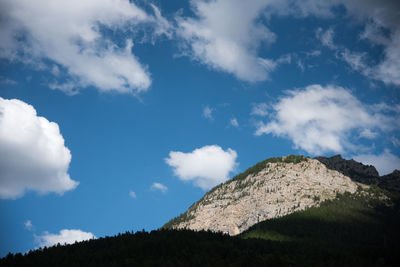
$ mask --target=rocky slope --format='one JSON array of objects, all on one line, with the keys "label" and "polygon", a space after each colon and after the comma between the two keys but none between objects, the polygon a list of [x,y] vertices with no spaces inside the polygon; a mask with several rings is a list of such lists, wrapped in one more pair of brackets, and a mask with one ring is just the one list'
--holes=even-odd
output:
[{"label": "rocky slope", "polygon": [[269,159],[259,163],[236,177],[214,188],[199,201],[194,204],[183,214],[166,224],[165,228],[220,231],[232,235],[236,235],[246,230],[253,225],[261,221],[282,216],[311,207],[317,206],[326,199],[334,199],[337,193],[349,192],[354,193],[359,185],[340,172],[328,168],[318,160],[306,158],[301,156],[289,156]]},{"label": "rocky slope", "polygon": [[364,165],[361,163],[354,161],[353,159],[349,160],[343,159],[340,155],[336,155],[329,158],[325,157],[316,157],[315,159],[326,165],[330,169],[336,170],[349,177],[353,180],[363,184],[372,185],[376,185],[382,188],[393,191],[400,191],[400,170],[395,170],[390,174],[380,176],[374,166],[370,165]]},{"label": "rocky slope", "polygon": [[377,171],[374,166],[370,165],[365,165],[353,160],[354,159],[349,160],[343,159],[340,155],[336,155],[329,158],[325,157],[316,157],[315,159],[323,163],[329,168],[340,172],[358,182],[366,184],[377,184],[379,177],[379,175]]}]

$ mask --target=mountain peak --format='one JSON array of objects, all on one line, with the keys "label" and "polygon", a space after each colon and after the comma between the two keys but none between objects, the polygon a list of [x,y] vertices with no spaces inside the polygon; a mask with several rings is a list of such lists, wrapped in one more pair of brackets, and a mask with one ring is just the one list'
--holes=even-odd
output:
[{"label": "mountain peak", "polygon": [[184,213],[167,223],[164,228],[203,230],[219,231],[233,235],[239,234],[258,222],[273,218],[280,217],[301,210],[316,206],[323,201],[329,199],[334,199],[338,193],[354,193],[357,189],[358,185],[347,176],[337,171],[328,168],[318,160],[300,156],[289,155],[282,157],[268,159],[258,163],[225,183],[217,186],[204,195],[202,199],[194,204]]}]

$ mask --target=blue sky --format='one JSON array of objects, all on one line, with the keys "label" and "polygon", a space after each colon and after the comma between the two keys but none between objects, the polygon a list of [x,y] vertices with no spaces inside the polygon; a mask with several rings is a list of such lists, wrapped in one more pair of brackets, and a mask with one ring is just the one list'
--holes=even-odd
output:
[{"label": "blue sky", "polygon": [[381,175],[400,168],[400,8],[396,1],[278,1],[261,0],[248,2],[236,0],[149,1],[103,0],[92,1],[6,0],[0,4],[0,220],[0,256],[11,252],[24,252],[42,246],[116,234],[120,232],[156,229],[186,209],[210,188],[268,157],[294,154],[331,156],[337,154],[376,166]]}]

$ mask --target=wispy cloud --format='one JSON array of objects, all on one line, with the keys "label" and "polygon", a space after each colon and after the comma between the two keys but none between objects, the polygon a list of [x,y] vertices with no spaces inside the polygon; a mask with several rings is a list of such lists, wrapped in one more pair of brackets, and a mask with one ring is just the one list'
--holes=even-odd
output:
[{"label": "wispy cloud", "polygon": [[252,103],[251,115],[262,116],[267,116],[268,114],[268,110],[267,112],[268,106],[266,103],[254,103],[253,105]]},{"label": "wispy cloud", "polygon": [[129,196],[132,198],[136,198],[136,193],[134,191],[130,190],[129,192]]},{"label": "wispy cloud", "polygon": [[210,120],[213,120],[213,109],[211,107],[207,106],[206,105],[203,109],[203,117]]},{"label": "wispy cloud", "polygon": [[232,119],[231,117],[230,123],[233,127],[238,128],[239,127],[239,123],[237,119],[234,117]]},{"label": "wispy cloud", "polygon": [[159,191],[163,193],[166,193],[168,190],[167,186],[164,185],[160,183],[156,182],[155,182],[151,185],[150,189],[153,191]]},{"label": "wispy cloud", "polygon": [[34,227],[31,221],[32,220],[27,220],[24,224],[26,230],[31,231],[35,228]]}]

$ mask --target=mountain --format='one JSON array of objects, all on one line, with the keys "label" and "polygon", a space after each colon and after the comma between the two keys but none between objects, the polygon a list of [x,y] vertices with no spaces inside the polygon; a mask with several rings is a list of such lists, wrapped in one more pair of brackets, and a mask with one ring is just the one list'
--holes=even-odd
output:
[{"label": "mountain", "polygon": [[[355,193],[360,185],[341,172],[329,168],[320,160],[299,156],[290,155],[279,158],[271,158],[261,162],[223,184],[216,186],[199,201],[195,203],[184,213],[167,223],[164,227],[175,229],[208,230],[236,235],[246,230],[253,225],[259,222],[274,218],[281,217],[294,212],[317,206],[323,201],[335,198],[337,194],[342,194],[346,192]],[[367,167],[365,172],[372,175],[378,172]]]},{"label": "mountain", "polygon": [[[212,189],[198,202],[191,206],[187,212],[166,224],[163,228],[149,233],[142,231],[135,233],[131,232],[81,242],[70,245],[60,245],[34,250],[24,254],[10,254],[0,260],[0,266],[142,266],[319,266],[398,266],[400,261],[400,194],[397,187],[389,188],[399,180],[399,171],[377,178],[377,184],[386,186],[389,190],[385,190],[374,184],[366,185],[358,182],[343,174],[344,170],[329,168],[318,160],[299,156],[287,156],[268,159],[257,164],[231,180]],[[213,226],[224,227],[226,233],[210,231],[184,230],[177,225],[200,225],[198,220],[206,214],[205,210],[227,223],[208,220]],[[245,223],[231,228],[231,223],[236,223],[233,214]],[[361,170],[371,168],[361,166]],[[338,161],[338,157],[334,157],[334,162]],[[242,233],[233,236],[238,231]],[[229,232],[230,228],[236,232]]]}]

